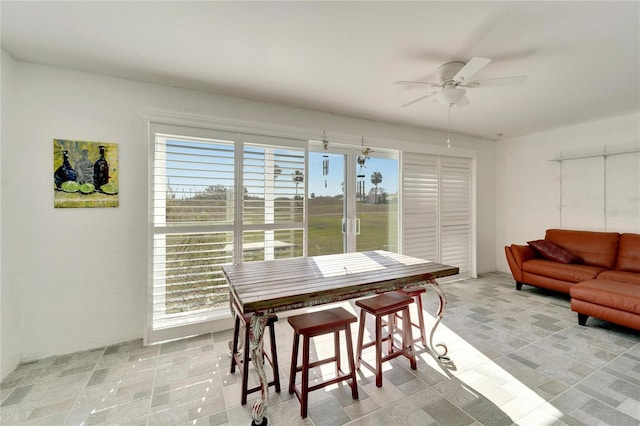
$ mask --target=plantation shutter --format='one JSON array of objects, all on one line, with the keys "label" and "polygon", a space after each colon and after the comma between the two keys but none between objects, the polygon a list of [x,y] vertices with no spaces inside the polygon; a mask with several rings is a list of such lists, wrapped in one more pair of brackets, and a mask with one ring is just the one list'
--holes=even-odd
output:
[{"label": "plantation shutter", "polygon": [[242,255],[243,261],[268,260],[279,258],[300,256],[304,255],[305,183],[305,150],[281,146],[254,144],[245,144],[243,159],[243,238]]},{"label": "plantation shutter", "polygon": [[441,157],[440,178],[441,198],[440,210],[441,232],[441,263],[452,265],[460,268],[460,274],[468,278],[472,269],[472,197],[471,160],[467,158],[447,157]]},{"label": "plantation shutter", "polygon": [[148,322],[145,344],[229,328],[230,317],[228,285],[222,270],[222,265],[258,260],[264,260],[304,255],[306,223],[305,212],[305,187],[306,141],[238,132],[230,132],[150,122],[150,214],[152,227]]},{"label": "plantation shutter", "polygon": [[205,319],[215,308],[228,306],[228,286],[220,265],[233,262],[233,252],[229,248],[233,242],[233,225],[235,209],[234,141],[184,137],[157,133],[155,144],[153,170],[153,190],[152,195],[154,228],[152,274],[153,285],[152,304],[153,328],[169,328]]},{"label": "plantation shutter", "polygon": [[439,193],[438,160],[436,156],[409,154],[403,155],[402,176],[403,238],[403,253],[408,255],[436,261],[439,259],[439,220],[438,213]]},{"label": "plantation shutter", "polygon": [[405,152],[402,157],[402,245],[405,254],[459,267],[460,275],[455,278],[469,277],[473,273],[472,220],[472,159],[465,158],[431,155]]}]

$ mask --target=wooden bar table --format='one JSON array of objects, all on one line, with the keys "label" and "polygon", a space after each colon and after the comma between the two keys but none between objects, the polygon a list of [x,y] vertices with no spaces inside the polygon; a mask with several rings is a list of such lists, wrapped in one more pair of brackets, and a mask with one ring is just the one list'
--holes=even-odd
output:
[{"label": "wooden bar table", "polygon": [[[368,251],[363,252],[252,262],[221,267],[229,284],[231,304],[242,313],[252,313],[250,328],[250,344],[251,356],[261,384],[261,398],[254,404],[252,412],[253,425],[267,426],[266,412],[268,400],[268,387],[263,365],[263,336],[266,323],[266,314],[337,302],[404,288],[428,284],[434,288],[439,298],[439,307],[436,321],[430,333],[429,346],[432,352],[440,358],[446,358],[447,348],[443,343],[433,344],[433,334],[443,315],[446,301],[435,279],[458,274],[459,268],[386,251]],[[442,350],[436,352],[436,346]]]}]

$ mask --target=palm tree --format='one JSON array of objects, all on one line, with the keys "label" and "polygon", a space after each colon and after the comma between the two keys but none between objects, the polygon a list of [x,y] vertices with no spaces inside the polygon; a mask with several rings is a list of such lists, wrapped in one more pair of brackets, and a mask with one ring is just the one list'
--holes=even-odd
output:
[{"label": "palm tree", "polygon": [[382,181],[382,174],[379,172],[373,172],[371,175],[371,182],[375,187],[375,202],[377,205],[378,201],[378,186]]}]

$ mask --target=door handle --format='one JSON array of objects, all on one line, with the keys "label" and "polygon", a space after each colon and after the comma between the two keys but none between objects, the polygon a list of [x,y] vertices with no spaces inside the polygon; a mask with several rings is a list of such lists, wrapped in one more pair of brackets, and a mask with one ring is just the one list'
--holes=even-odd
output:
[{"label": "door handle", "polygon": [[360,235],[360,219],[358,218],[356,218],[354,222],[354,231],[355,235]]}]

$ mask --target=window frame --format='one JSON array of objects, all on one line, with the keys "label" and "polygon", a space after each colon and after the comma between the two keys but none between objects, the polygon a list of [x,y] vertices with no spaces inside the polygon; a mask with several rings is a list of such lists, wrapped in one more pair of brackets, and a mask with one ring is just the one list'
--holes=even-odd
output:
[{"label": "window frame", "polygon": [[[288,222],[243,224],[243,198],[245,146],[254,146],[267,148],[272,147],[276,150],[289,148],[301,152],[303,164],[304,185],[302,200],[306,203],[307,182],[306,175],[308,163],[308,141],[279,136],[254,134],[235,130],[220,130],[180,124],[159,122],[148,120],[148,142],[149,146],[148,171],[148,273],[146,326],[144,336],[144,345],[203,333],[228,329],[232,326],[231,309],[221,308],[192,315],[185,315],[185,323],[164,328],[155,326],[154,313],[154,292],[155,284],[154,255],[154,238],[159,234],[170,235],[172,230],[179,233],[201,231],[212,232],[224,231],[233,233],[233,263],[243,263],[243,244],[235,244],[236,240],[242,242],[244,233],[250,231],[302,230],[303,256],[307,253],[307,230],[308,215],[306,205],[303,204],[302,222]],[[157,145],[156,136],[190,139],[219,140],[229,141],[233,144],[234,160],[234,190],[235,194],[233,220],[233,224],[214,224],[158,227],[154,221],[155,153]],[[186,321],[191,317],[195,321]]]}]

